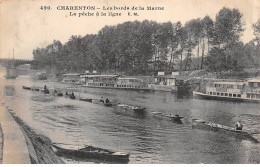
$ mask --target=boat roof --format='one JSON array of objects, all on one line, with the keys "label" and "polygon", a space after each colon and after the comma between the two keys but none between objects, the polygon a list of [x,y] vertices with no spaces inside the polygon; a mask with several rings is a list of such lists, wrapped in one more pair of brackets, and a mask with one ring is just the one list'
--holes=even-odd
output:
[{"label": "boat roof", "polygon": [[120,152],[117,152],[113,153],[113,155],[127,155],[129,153]]},{"label": "boat roof", "polygon": [[169,75],[165,76],[167,75],[161,75],[163,76],[155,76],[155,78],[164,78],[175,79],[176,77],[177,76]]},{"label": "boat roof", "polygon": [[212,82],[215,84],[229,85],[242,85],[245,83],[243,82]]},{"label": "boat roof", "polygon": [[130,80],[128,79],[140,80],[140,78],[117,78],[120,80]]},{"label": "boat roof", "polygon": [[256,78],[248,80],[248,82],[260,82],[260,78]]},{"label": "boat roof", "polygon": [[61,74],[64,76],[79,76],[81,74],[73,73],[69,73],[65,74]]},{"label": "boat roof", "polygon": [[120,75],[82,75],[79,77],[118,77]]},{"label": "boat roof", "polygon": [[156,112],[152,112],[152,114],[162,114],[162,112],[158,112],[154,111]]}]

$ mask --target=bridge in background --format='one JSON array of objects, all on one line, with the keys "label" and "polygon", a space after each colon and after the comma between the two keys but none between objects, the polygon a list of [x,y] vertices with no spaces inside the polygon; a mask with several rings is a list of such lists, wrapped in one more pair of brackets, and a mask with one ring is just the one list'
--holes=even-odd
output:
[{"label": "bridge in background", "polygon": [[0,59],[0,65],[1,65],[8,68],[15,67],[20,66],[18,65],[28,64],[32,64],[33,62],[33,60],[19,59],[2,58],[1,58]]},{"label": "bridge in background", "polygon": [[34,61],[33,60],[19,59],[2,58],[1,58],[0,59],[0,65],[5,67],[6,69],[6,78],[15,78],[19,75],[18,74],[16,67],[24,64],[33,64]]}]

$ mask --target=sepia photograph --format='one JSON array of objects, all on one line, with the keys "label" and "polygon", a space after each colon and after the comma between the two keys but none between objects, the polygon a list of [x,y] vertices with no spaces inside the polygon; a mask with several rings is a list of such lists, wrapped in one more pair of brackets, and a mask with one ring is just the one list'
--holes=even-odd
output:
[{"label": "sepia photograph", "polygon": [[148,164],[260,164],[260,0],[106,0],[0,0],[0,164]]}]

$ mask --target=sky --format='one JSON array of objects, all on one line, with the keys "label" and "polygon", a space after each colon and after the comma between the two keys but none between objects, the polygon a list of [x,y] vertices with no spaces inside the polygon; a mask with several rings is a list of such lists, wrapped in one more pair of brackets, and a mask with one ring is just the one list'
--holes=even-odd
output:
[{"label": "sky", "polygon": [[[53,42],[53,40],[60,40],[64,45],[72,35],[79,35],[84,36],[87,34],[95,34],[106,25],[116,25],[123,22],[136,20],[141,21],[146,19],[156,21],[160,23],[171,21],[172,23],[179,21],[183,24],[191,19],[202,18],[208,15],[215,21],[216,14],[224,7],[231,8],[231,9],[236,8],[243,14],[242,20],[246,23],[244,27],[245,30],[241,39],[245,44],[254,38],[252,28],[252,24],[257,22],[260,18],[260,0],[159,0],[161,1],[155,0],[0,0],[0,58],[7,58],[13,56],[13,48],[14,50],[14,57],[17,59],[32,59],[33,57],[32,51],[38,47],[40,48],[45,47]],[[107,16],[95,16],[96,12],[110,12],[107,10],[103,10],[104,7],[115,7],[128,7],[131,9],[133,6],[137,7],[141,6],[146,8],[147,6],[160,7],[164,7],[164,10],[159,10],[151,11],[145,10],[143,11],[137,10],[138,16],[128,16],[128,12],[132,12],[132,10],[128,11],[111,10],[111,12],[122,12],[122,16],[115,17]],[[95,6],[96,11],[86,10],[84,12],[93,12],[94,16],[83,16],[85,17],[71,16],[69,13],[75,11],[62,10],[57,10],[57,6]],[[51,10],[41,10],[40,6],[50,6]],[[83,11],[76,11],[75,12],[79,13]]]}]

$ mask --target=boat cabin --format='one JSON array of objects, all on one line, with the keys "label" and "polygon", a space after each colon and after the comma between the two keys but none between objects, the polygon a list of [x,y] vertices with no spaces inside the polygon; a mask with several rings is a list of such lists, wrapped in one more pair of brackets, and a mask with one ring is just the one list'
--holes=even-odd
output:
[{"label": "boat cabin", "polygon": [[245,83],[243,82],[211,82],[206,88],[206,94],[210,95],[219,96],[228,97],[241,98],[242,96],[242,90],[244,87]]},{"label": "boat cabin", "polygon": [[118,78],[117,82],[116,83],[116,87],[119,88],[142,88],[147,87],[147,85],[142,79],[138,78],[120,78],[122,77]]},{"label": "boat cabin", "polygon": [[74,84],[79,83],[80,78],[80,74],[73,73],[69,73],[67,74],[63,74],[62,77],[63,78],[62,81],[64,83],[76,83]]},{"label": "boat cabin", "polygon": [[156,76],[155,79],[155,84],[162,85],[175,86],[176,81],[176,77],[174,76],[168,76],[162,75],[164,76]]},{"label": "boat cabin", "polygon": [[260,79],[251,79],[247,81],[245,91],[246,95],[246,98],[253,99],[260,99]]},{"label": "boat cabin", "polygon": [[82,75],[80,80],[85,82],[85,86],[96,87],[114,87],[118,77],[120,76],[118,75]]}]

